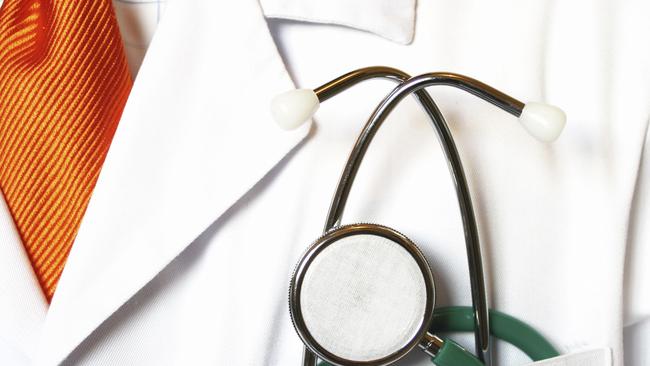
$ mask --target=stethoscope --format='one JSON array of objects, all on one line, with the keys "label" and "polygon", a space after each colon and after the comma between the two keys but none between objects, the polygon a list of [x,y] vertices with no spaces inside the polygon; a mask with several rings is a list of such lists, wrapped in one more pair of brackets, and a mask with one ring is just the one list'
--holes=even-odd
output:
[{"label": "stethoscope", "polygon": [[[442,72],[428,73],[413,77],[397,69],[385,67],[367,67],[345,74],[313,90],[297,89],[277,96],[272,103],[272,113],[277,122],[285,129],[296,128],[311,117],[322,102],[362,81],[374,78],[386,78],[399,83],[376,107],[354,145],[336,189],[327,218],[324,234],[311,245],[299,260],[290,281],[289,302],[291,318],[295,329],[304,344],[303,366],[316,365],[317,357],[328,363],[341,366],[376,366],[394,363],[418,346],[431,357],[434,364],[441,366],[491,365],[491,335],[513,344],[535,361],[557,356],[558,352],[540,333],[524,323],[503,313],[488,308],[488,304],[477,225],[466,179],[455,143],[443,116],[424,87],[436,85],[447,85],[462,89],[514,115],[532,136],[544,142],[551,142],[559,136],[565,124],[565,115],[559,108],[541,103],[523,103],[477,80],[458,74]],[[448,307],[435,309],[435,289],[432,271],[424,256],[413,242],[400,232],[385,226],[374,224],[341,225],[341,219],[350,190],[362,160],[375,134],[398,103],[412,92],[427,113],[440,139],[457,193],[464,230],[471,287],[472,307]],[[452,340],[440,338],[436,333],[474,330],[477,356],[464,349]]]}]

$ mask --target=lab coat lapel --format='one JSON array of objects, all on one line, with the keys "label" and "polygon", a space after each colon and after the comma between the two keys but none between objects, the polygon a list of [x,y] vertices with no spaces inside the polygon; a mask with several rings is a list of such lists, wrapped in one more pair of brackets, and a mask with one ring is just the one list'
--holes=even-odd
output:
[{"label": "lab coat lapel", "polygon": [[[284,132],[274,125],[268,111],[268,102],[274,94],[294,87],[278,54],[257,0],[233,1],[175,1],[170,3],[144,60],[56,292],[45,323],[37,365],[51,365],[59,363],[105,320],[146,284],[288,153],[308,133],[308,125],[295,132]],[[224,21],[234,17],[240,22]]]},{"label": "lab coat lapel", "polygon": [[33,270],[3,195],[0,192],[0,359],[13,365],[21,365],[28,364],[28,360],[37,348],[37,343],[46,314],[48,305]]}]

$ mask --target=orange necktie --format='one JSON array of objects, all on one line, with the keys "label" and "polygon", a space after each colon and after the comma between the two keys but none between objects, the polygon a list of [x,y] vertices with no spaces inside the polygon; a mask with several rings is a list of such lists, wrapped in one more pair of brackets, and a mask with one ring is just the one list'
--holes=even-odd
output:
[{"label": "orange necktie", "polygon": [[126,61],[118,27],[110,0],[5,0],[0,10],[0,187],[13,217],[37,277],[48,300],[52,297],[116,128],[132,83]]}]

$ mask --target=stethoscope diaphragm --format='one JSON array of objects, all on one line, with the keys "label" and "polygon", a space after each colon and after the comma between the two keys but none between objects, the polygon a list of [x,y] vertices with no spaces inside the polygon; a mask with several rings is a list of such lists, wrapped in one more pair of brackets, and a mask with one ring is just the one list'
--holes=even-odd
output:
[{"label": "stethoscope diaphragm", "polygon": [[356,224],[339,227],[329,231],[315,242],[301,258],[291,279],[290,292],[290,307],[292,320],[298,334],[310,350],[331,364],[348,366],[355,365],[386,365],[400,359],[421,342],[425,335],[433,313],[435,298],[435,289],[432,272],[425,258],[414,243],[401,233],[387,227],[371,224]]}]

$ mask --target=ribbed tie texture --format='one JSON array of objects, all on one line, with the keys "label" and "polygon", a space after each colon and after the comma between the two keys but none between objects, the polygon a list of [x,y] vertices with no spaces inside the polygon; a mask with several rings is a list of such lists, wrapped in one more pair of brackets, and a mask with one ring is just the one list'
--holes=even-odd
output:
[{"label": "ribbed tie texture", "polygon": [[48,301],[52,298],[105,158],[132,84],[118,27],[110,0],[5,0],[0,10],[0,186],[37,277]]}]

